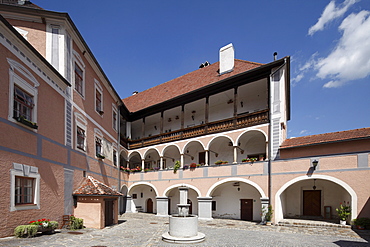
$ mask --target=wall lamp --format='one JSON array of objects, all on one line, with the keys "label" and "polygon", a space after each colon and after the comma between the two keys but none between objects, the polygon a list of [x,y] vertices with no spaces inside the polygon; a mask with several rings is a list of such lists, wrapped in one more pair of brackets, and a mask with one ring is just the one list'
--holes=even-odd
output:
[{"label": "wall lamp", "polygon": [[319,161],[315,159],[315,160],[312,161],[312,166],[315,171],[318,164]]}]

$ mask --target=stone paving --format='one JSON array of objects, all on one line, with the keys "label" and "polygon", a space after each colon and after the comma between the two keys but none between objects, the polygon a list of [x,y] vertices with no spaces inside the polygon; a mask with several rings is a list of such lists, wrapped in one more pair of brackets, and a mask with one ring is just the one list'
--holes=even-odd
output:
[{"label": "stone paving", "polygon": [[206,234],[206,240],[200,243],[183,245],[166,243],[161,240],[161,235],[168,230],[168,218],[142,213],[128,213],[120,217],[120,224],[102,229],[85,229],[77,231],[64,230],[58,230],[55,234],[47,235],[39,235],[35,238],[23,239],[12,237],[0,239],[0,246],[68,246],[72,247],[99,246],[162,246],[166,247],[171,246],[279,246],[339,246],[343,247],[352,246],[370,246],[370,231],[366,230],[359,231],[348,228],[327,227],[281,226],[269,226],[259,225],[255,223],[237,220],[215,219],[212,221],[199,221],[199,231]]}]

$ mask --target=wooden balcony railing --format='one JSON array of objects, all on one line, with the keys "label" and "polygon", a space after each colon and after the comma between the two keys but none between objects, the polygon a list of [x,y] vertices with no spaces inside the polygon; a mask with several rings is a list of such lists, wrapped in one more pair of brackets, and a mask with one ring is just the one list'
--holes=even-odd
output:
[{"label": "wooden balcony railing", "polygon": [[164,143],[188,138],[195,137],[211,133],[214,133],[237,129],[257,125],[267,123],[269,122],[269,112],[267,109],[249,114],[243,114],[236,117],[221,120],[183,129],[178,130],[161,134],[154,136],[147,137],[137,140],[129,140],[128,143],[129,149],[139,148],[156,144]]}]

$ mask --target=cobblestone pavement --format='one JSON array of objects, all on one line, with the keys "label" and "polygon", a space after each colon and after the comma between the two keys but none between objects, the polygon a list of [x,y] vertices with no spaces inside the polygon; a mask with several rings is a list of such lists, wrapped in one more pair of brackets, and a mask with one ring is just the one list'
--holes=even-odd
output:
[{"label": "cobblestone pavement", "polygon": [[38,235],[37,237],[28,239],[21,239],[12,237],[0,239],[0,246],[76,246],[80,247],[91,246],[162,246],[166,247],[171,246],[279,246],[339,246],[343,247],[352,246],[370,246],[370,231],[365,230],[359,231],[355,231],[348,228],[337,228],[333,227],[323,228],[309,227],[265,226],[250,222],[235,220],[215,219],[212,221],[199,221],[199,231],[206,234],[206,240],[200,243],[183,245],[166,243],[161,240],[161,235],[168,230],[168,218],[142,213],[129,213],[120,217],[120,224],[99,230],[95,229],[85,229],[77,231],[64,230],[58,230],[55,234],[47,235]]}]

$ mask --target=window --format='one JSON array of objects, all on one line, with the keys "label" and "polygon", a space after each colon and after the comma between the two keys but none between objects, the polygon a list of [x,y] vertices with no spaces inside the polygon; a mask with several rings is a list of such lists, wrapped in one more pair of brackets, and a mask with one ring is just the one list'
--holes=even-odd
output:
[{"label": "window", "polygon": [[37,123],[37,106],[38,90],[39,84],[33,75],[22,65],[12,59],[6,58],[10,66],[9,73],[9,105],[8,120],[13,122],[17,122],[34,129],[38,128]]},{"label": "window", "polygon": [[102,114],[103,113],[102,108],[102,95],[98,89],[96,89],[96,111],[100,114]]},{"label": "window", "polygon": [[85,138],[86,140],[85,130],[79,127],[77,127],[77,148],[82,150],[85,151]]},{"label": "window", "polygon": [[96,156],[100,158],[102,155],[102,140],[100,138],[96,137],[95,139],[96,155]]},{"label": "window", "polygon": [[113,162],[114,166],[117,166],[117,151],[115,150],[113,150]]},{"label": "window", "polygon": [[28,121],[32,121],[32,113],[34,105],[33,101],[33,97],[29,94],[27,93],[17,86],[14,86],[14,93],[13,114],[13,118],[17,119],[22,117]]},{"label": "window", "polygon": [[10,187],[11,191],[10,198],[10,211],[24,210],[35,209],[40,209],[40,175],[38,172],[38,168],[36,167],[25,165],[23,164],[13,163],[13,169],[10,170]]},{"label": "window", "polygon": [[81,96],[85,95],[83,93],[83,71],[77,63],[75,63],[75,89]]},{"label": "window", "polygon": [[113,126],[112,124],[113,129],[117,131],[117,112],[114,108],[113,110],[112,120]]},{"label": "window", "polygon": [[16,176],[15,179],[15,203],[16,205],[23,204],[33,204],[34,200],[34,178],[20,177]]},{"label": "window", "polygon": [[104,110],[103,103],[103,88],[102,86],[98,80],[94,79],[95,83],[95,110],[99,115],[103,116],[104,113],[103,108]]}]

